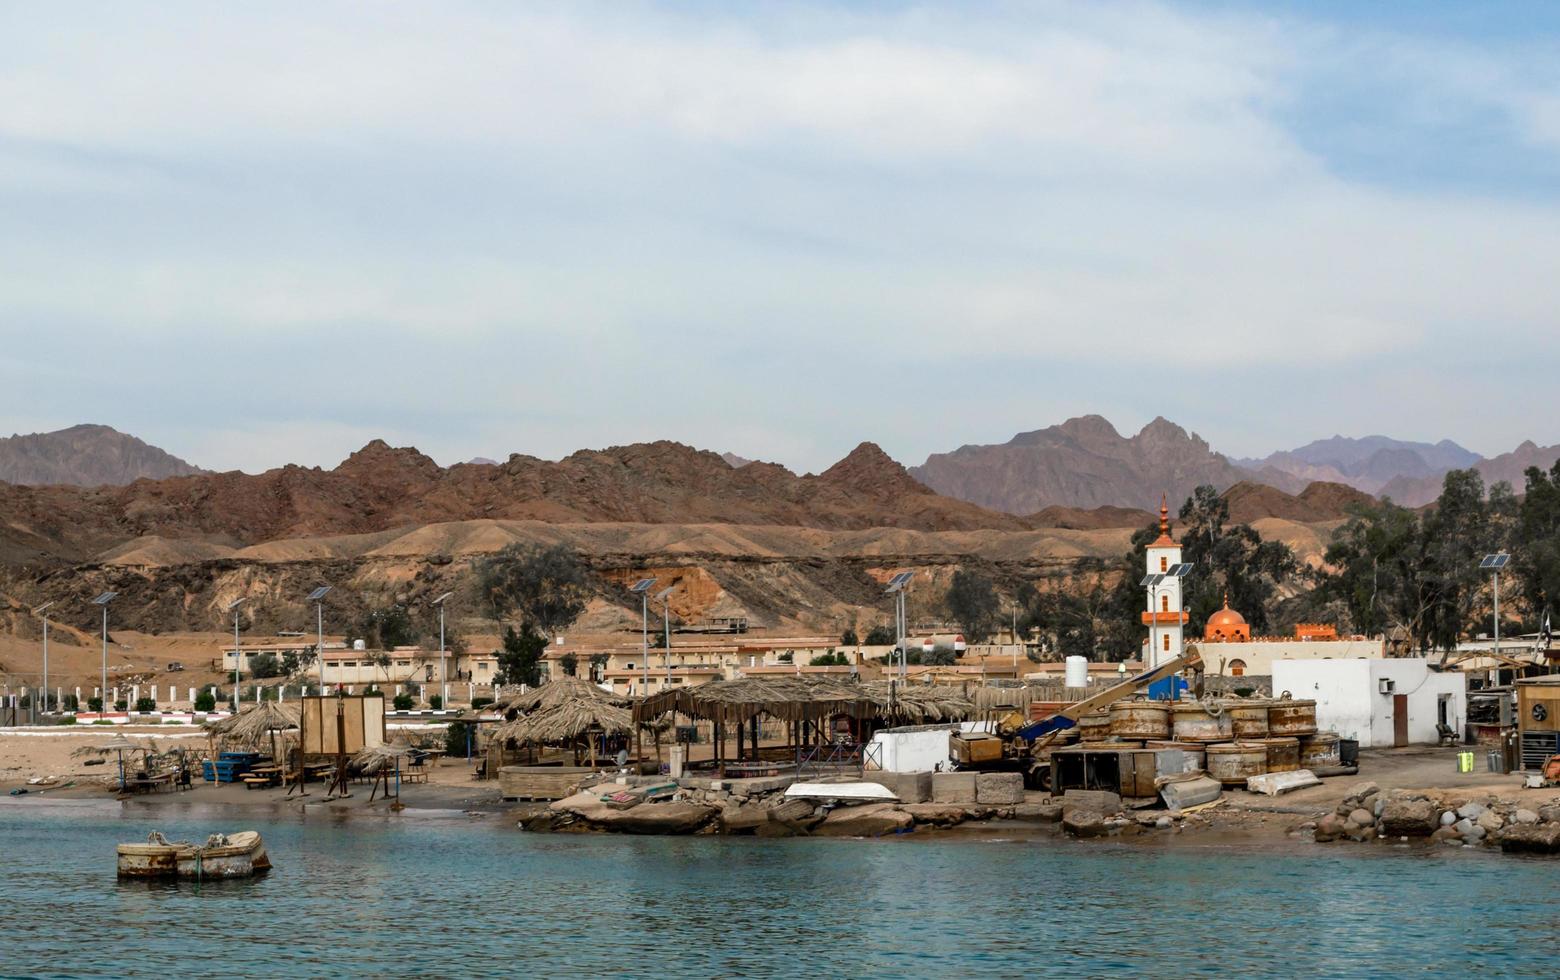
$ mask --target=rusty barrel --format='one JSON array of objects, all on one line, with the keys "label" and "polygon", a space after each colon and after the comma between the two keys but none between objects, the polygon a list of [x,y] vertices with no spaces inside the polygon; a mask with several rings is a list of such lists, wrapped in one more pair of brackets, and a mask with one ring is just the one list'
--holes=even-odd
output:
[{"label": "rusty barrel", "polygon": [[1299,736],[1315,734],[1318,730],[1316,718],[1316,702],[1312,700],[1295,700],[1286,698],[1271,702],[1268,708],[1268,731],[1270,736]]},{"label": "rusty barrel", "polygon": [[1237,739],[1258,739],[1266,737],[1269,733],[1268,722],[1269,701],[1227,701],[1223,703],[1223,710],[1229,717],[1233,737]]},{"label": "rusty barrel", "polygon": [[1340,743],[1338,734],[1334,732],[1318,732],[1313,735],[1299,737],[1300,767],[1313,770],[1341,766]]},{"label": "rusty barrel", "polygon": [[1082,715],[1078,720],[1077,726],[1081,742],[1102,742],[1111,735],[1111,720],[1107,712],[1096,712]]},{"label": "rusty barrel", "polygon": [[1234,737],[1230,718],[1218,705],[1192,701],[1174,703],[1172,710],[1174,740],[1184,742],[1211,742],[1228,741]]},{"label": "rusty barrel", "polygon": [[1268,772],[1291,772],[1300,768],[1299,759],[1300,748],[1298,737],[1271,737],[1261,740],[1266,747]]},{"label": "rusty barrel", "polygon": [[1117,702],[1109,708],[1110,732],[1115,738],[1126,740],[1166,739],[1171,735],[1170,707],[1164,702],[1134,700]]},{"label": "rusty barrel", "polygon": [[1248,777],[1267,773],[1268,747],[1260,742],[1231,742],[1208,745],[1206,751],[1206,770],[1209,776],[1226,785],[1244,786]]},{"label": "rusty barrel", "polygon": [[1165,740],[1149,740],[1144,743],[1144,748],[1152,750],[1167,749],[1174,749],[1182,751],[1185,756],[1186,764],[1183,771],[1189,772],[1198,771],[1204,769],[1206,765],[1206,745],[1200,742]]}]

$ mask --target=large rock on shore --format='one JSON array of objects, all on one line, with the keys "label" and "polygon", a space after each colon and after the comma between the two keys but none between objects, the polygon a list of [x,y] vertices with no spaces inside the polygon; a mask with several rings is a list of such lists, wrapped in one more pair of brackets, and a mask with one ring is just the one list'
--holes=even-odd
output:
[{"label": "large rock on shore", "polygon": [[760,827],[770,822],[772,813],[763,807],[751,804],[736,805],[731,803],[721,810],[721,827],[725,833],[740,833],[756,831]]},{"label": "large rock on shore", "polygon": [[1024,788],[1022,775],[1015,772],[983,772],[976,775],[976,802],[983,805],[994,806],[1012,806],[1024,802]]},{"label": "large rock on shore", "polygon": [[1114,792],[1093,790],[1074,790],[1067,791],[1064,795],[1062,803],[1064,820],[1068,813],[1075,809],[1090,811],[1104,815],[1114,814],[1122,810],[1122,801],[1120,795]]},{"label": "large rock on shore", "polygon": [[913,827],[913,819],[910,814],[892,804],[885,803],[838,808],[832,811],[813,830],[814,834],[824,836],[848,836],[873,837],[905,831]]},{"label": "large rock on shore", "polygon": [[965,806],[957,804],[927,803],[902,805],[899,809],[910,815],[917,824],[930,824],[940,826],[950,826],[961,823],[971,818],[971,813]]},{"label": "large rock on shore", "polygon": [[1440,809],[1432,800],[1399,798],[1386,801],[1380,815],[1381,831],[1386,836],[1428,836],[1440,826]]},{"label": "large rock on shore", "polygon": [[1062,823],[1063,831],[1078,837],[1097,837],[1109,835],[1112,828],[1103,815],[1097,811],[1075,807],[1064,812]]},{"label": "large rock on shore", "polygon": [[594,829],[631,834],[671,835],[692,833],[707,824],[718,812],[714,806],[684,802],[644,803],[621,811],[605,804],[594,793],[582,792],[553,803],[551,810],[570,814],[587,823]]},{"label": "large rock on shore", "polygon": [[818,824],[824,817],[811,802],[799,800],[787,800],[769,809],[770,822],[789,828],[794,833],[805,833]]},{"label": "large rock on shore", "polygon": [[1513,824],[1504,828],[1499,834],[1499,844],[1503,852],[1556,854],[1560,852],[1560,824],[1552,823]]}]

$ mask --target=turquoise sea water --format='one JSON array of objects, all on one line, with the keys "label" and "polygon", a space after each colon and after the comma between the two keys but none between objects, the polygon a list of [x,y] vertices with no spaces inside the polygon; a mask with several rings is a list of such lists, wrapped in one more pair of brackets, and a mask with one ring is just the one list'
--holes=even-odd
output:
[{"label": "turquoise sea water", "polygon": [[[40,800],[0,809],[0,976],[188,975],[266,976],[374,975],[755,977],[1086,976],[1556,976],[1560,909],[1551,899],[1560,864],[1463,852],[1306,845],[1275,851],[1088,844],[1059,839],[994,841],[905,837],[872,841],[526,835],[496,816],[409,813],[391,817],[315,813],[263,818],[199,809],[166,812],[52,805]],[[277,869],[264,878],[216,885],[120,883],[115,879],[113,846],[156,829],[187,839],[245,828],[261,830]]]}]

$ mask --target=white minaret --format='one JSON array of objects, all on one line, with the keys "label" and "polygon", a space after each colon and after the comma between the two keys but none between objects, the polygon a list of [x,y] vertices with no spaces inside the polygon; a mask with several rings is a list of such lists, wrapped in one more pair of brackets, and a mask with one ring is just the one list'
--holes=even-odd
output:
[{"label": "white minaret", "polygon": [[[1144,667],[1150,669],[1181,654],[1183,625],[1186,618],[1182,605],[1182,579],[1166,578],[1145,598],[1150,605],[1141,620],[1150,628]],[[1162,497],[1159,537],[1148,546],[1146,553],[1146,570],[1148,574],[1164,574],[1182,562],[1181,548],[1170,535],[1167,497]]]}]

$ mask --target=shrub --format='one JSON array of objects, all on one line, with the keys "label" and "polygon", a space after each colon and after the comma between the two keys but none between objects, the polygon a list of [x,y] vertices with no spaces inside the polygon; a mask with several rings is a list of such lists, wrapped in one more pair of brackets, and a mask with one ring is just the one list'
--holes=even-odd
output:
[{"label": "shrub", "polygon": [[262,679],[280,676],[283,672],[283,666],[274,654],[267,652],[249,658],[250,674],[255,678]]},{"label": "shrub", "polygon": [[464,722],[452,722],[447,729],[445,750],[449,756],[464,756],[467,750],[468,725]]},{"label": "shrub", "polygon": [[207,712],[214,711],[216,702],[214,694],[209,691],[202,691],[197,694],[194,703],[195,711]]},{"label": "shrub", "polygon": [[72,711],[79,710],[79,697],[73,693],[65,696],[65,708]]},{"label": "shrub", "polygon": [[402,693],[393,697],[393,706],[396,711],[408,711],[412,709],[414,705],[414,698],[409,694]]},{"label": "shrub", "polygon": [[441,695],[436,694],[429,696],[428,701],[431,708],[435,710],[439,710],[443,708],[443,701]]},{"label": "shrub", "polygon": [[91,712],[101,712],[103,703],[102,698],[94,696],[88,699],[88,707]]},{"label": "shrub", "polygon": [[477,710],[493,703],[494,699],[490,697],[480,696],[472,698],[472,709]]},{"label": "shrub", "polygon": [[135,709],[139,713],[151,713],[157,711],[157,706],[155,700],[150,697],[142,697],[137,699]]},{"label": "shrub", "polygon": [[73,725],[77,724],[77,718],[73,715],[63,715],[57,720],[57,724],[62,725]]},{"label": "shrub", "polygon": [[127,702],[124,698],[114,701],[113,710],[119,712],[127,711]]}]

